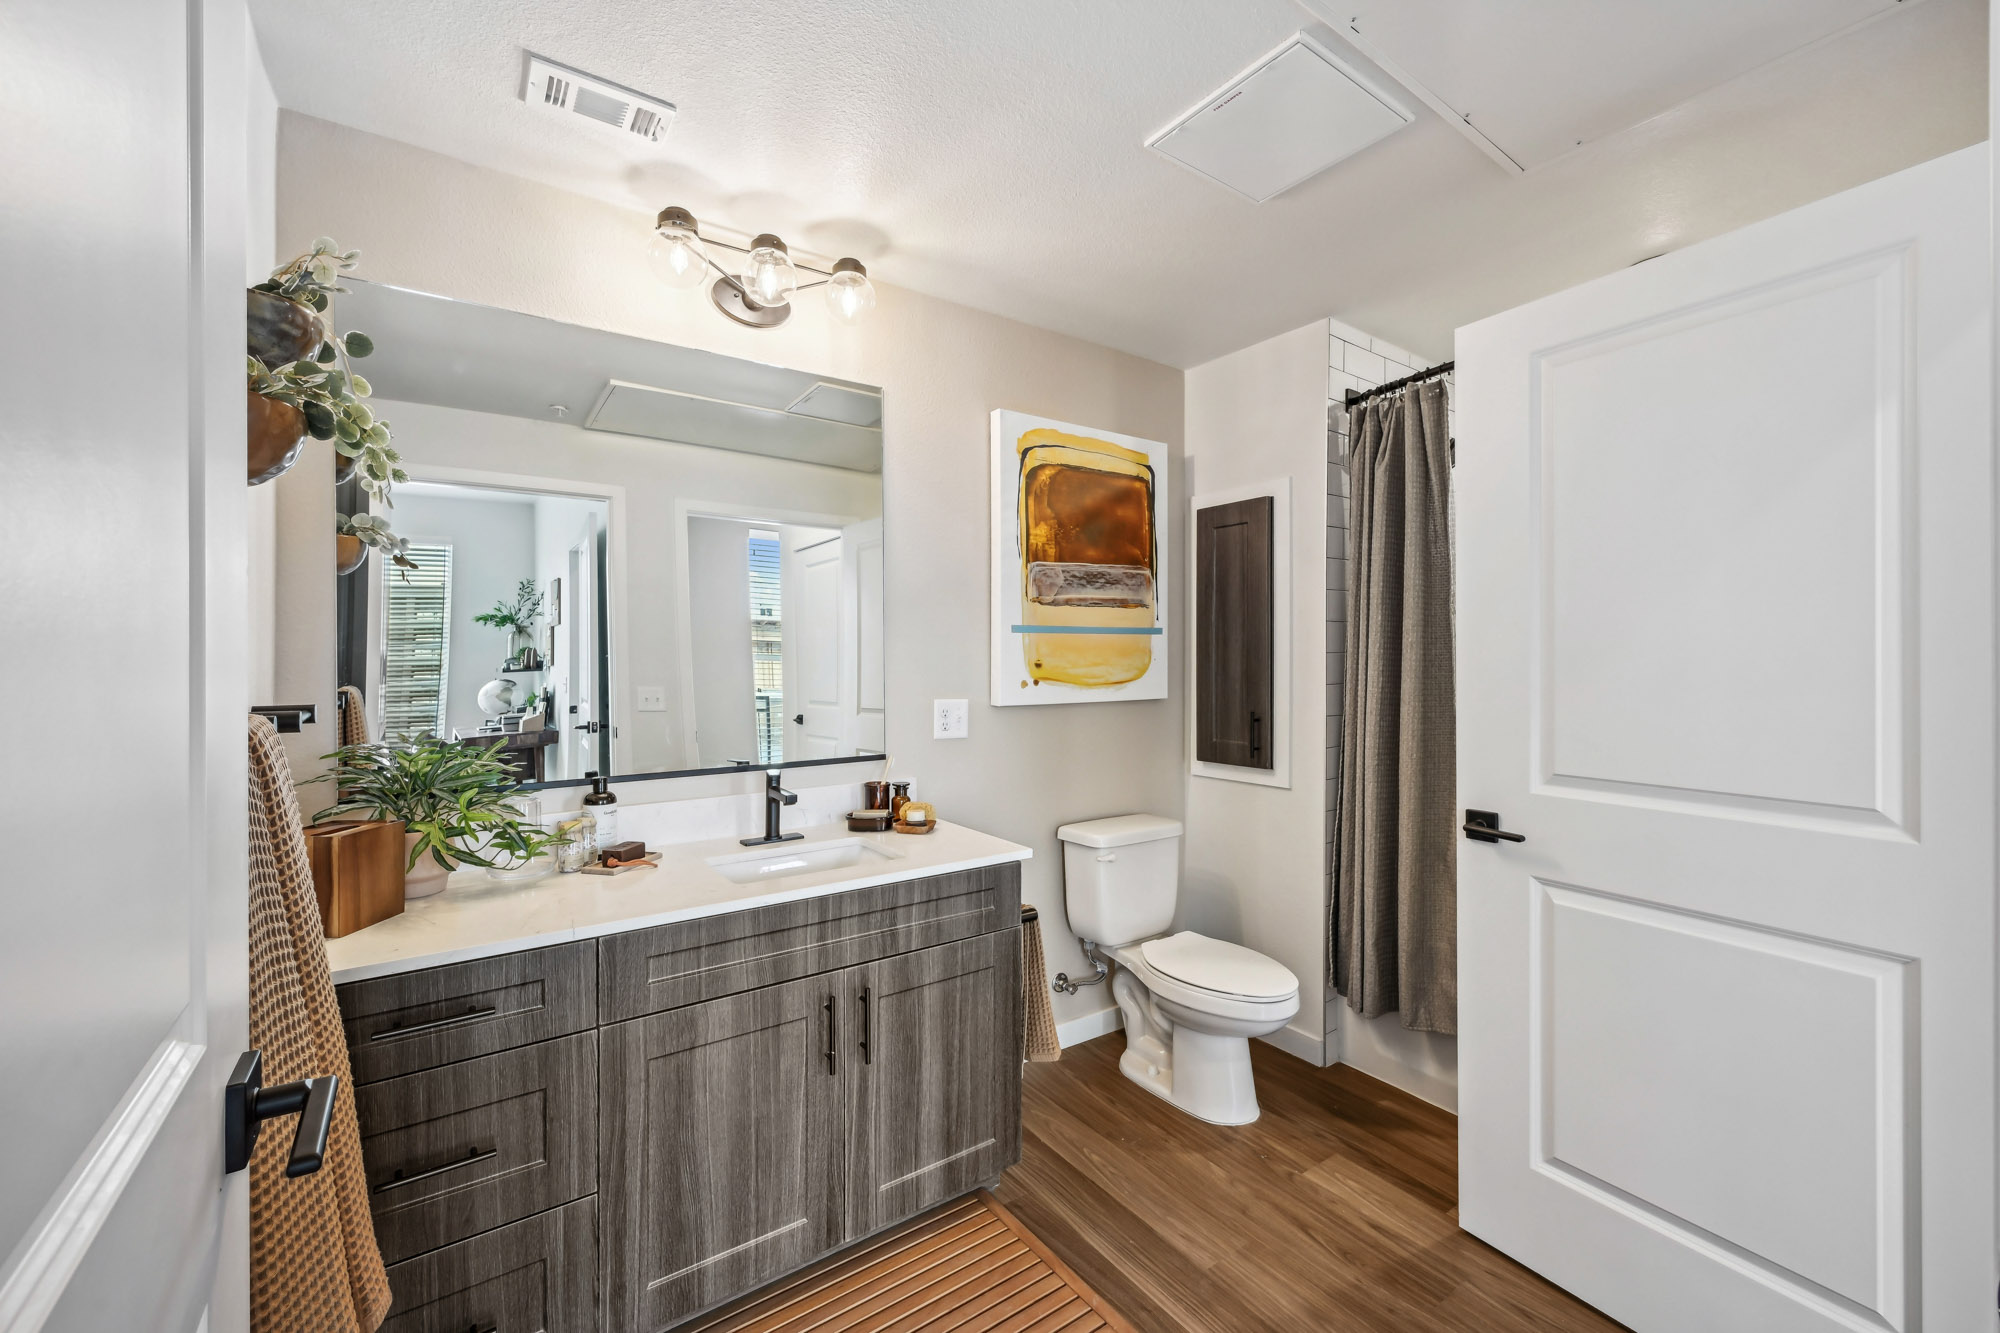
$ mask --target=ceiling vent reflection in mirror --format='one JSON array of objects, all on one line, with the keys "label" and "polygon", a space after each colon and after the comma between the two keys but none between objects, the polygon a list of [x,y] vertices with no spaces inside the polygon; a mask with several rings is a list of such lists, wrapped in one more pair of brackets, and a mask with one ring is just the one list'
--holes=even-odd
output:
[{"label": "ceiling vent reflection in mirror", "polygon": [[526,73],[520,97],[530,106],[555,114],[581,116],[650,143],[658,143],[666,134],[677,111],[673,104],[554,62],[530,52],[526,57]]}]

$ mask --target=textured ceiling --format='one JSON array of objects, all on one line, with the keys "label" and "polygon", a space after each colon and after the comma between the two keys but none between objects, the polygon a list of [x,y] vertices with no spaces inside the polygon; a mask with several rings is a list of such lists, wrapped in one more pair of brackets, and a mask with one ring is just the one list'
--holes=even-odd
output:
[{"label": "textured ceiling", "polygon": [[[1414,98],[1418,122],[1275,200],[1252,205],[1143,147],[1144,140],[1301,27],[1380,76],[1314,14],[1336,18],[1333,0],[1022,0],[998,6],[919,0],[344,0],[337,15],[308,0],[251,0],[261,43],[283,106],[469,161],[647,211],[678,202],[711,226],[782,234],[802,251],[860,256],[880,279],[1185,367],[1329,314],[1435,357],[1446,355],[1458,324],[1984,138],[1986,21],[1984,0],[1912,0],[1885,18],[1761,66],[1523,175],[1507,174]],[[677,103],[680,113],[664,143],[649,149],[577,119],[543,115],[517,100],[525,48]],[[1468,12],[1506,11],[1490,56],[1501,63],[1544,48],[1562,6],[1511,0],[1461,0]],[[1529,101],[1563,98],[1562,80],[1521,80]]]}]

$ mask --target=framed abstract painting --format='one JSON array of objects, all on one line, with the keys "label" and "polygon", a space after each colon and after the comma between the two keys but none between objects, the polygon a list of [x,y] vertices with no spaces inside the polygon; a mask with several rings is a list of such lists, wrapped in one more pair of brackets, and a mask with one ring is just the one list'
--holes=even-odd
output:
[{"label": "framed abstract painting", "polygon": [[991,416],[992,484],[991,702],[998,707],[1167,698],[1166,624],[1168,620],[1167,447],[1161,443],[998,409]]}]

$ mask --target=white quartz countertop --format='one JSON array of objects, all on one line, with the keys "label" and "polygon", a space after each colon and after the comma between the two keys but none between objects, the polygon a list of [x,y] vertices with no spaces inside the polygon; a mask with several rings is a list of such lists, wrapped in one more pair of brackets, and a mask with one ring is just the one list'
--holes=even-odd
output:
[{"label": "white quartz countertop", "polygon": [[[344,937],[325,941],[335,985],[873,886],[1031,858],[1031,849],[955,824],[940,822],[934,832],[922,835],[852,833],[839,823],[801,830],[805,838],[776,846],[748,849],[732,838],[649,847],[663,854],[657,867],[616,875],[552,874],[531,880],[502,883],[478,868],[455,872],[444,892],[408,902],[402,914]],[[779,874],[751,883],[732,883],[709,859],[775,853],[833,853],[830,843],[862,843],[860,863]]]}]

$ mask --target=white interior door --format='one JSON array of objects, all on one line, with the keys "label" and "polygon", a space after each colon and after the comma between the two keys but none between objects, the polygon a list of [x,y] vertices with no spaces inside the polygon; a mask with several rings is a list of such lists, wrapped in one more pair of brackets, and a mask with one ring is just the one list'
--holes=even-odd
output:
[{"label": "white interior door", "polygon": [[1987,154],[1981,145],[1470,326],[1457,335],[1460,804],[1496,813],[1525,843],[1459,845],[1461,1213],[1462,1226],[1638,1330],[1990,1329],[1994,1323],[1994,500]]},{"label": "white interior door", "polygon": [[850,710],[842,706],[842,538],[838,535],[793,547],[795,529],[786,529],[782,561],[786,728],[785,760],[827,759],[846,753],[844,723]]},{"label": "white interior door", "polygon": [[[0,841],[7,849],[6,929],[0,932],[0,1330],[135,1330],[243,1330],[247,1316],[247,1179],[223,1173],[223,1087],[246,1036],[246,583],[243,362],[245,17],[239,2],[9,0],[0,13],[0,169],[11,202],[0,213],[9,317],[0,323],[0,401],[6,404],[0,499],[9,650],[0,675],[20,721],[60,719],[57,743],[21,748],[0,781]],[[64,97],[62,82],[88,70],[88,95]],[[142,354],[117,357],[105,340],[115,310],[119,344]]]},{"label": "white interior door", "polygon": [[565,728],[560,748],[564,757],[563,777],[574,778],[600,768],[604,739],[597,729],[609,725],[608,711],[600,702],[600,648],[598,642],[596,570],[597,516],[586,516],[581,535],[569,551],[565,583],[561,648],[566,656],[563,668],[567,674],[567,702],[575,707],[575,713],[551,720],[551,725]]},{"label": "white interior door", "polygon": [[842,725],[849,752],[886,752],[886,674],[884,629],[886,612],[885,546],[882,520],[878,518],[844,527],[842,540],[841,627],[843,638],[843,671],[851,664],[854,680],[850,690],[844,681],[841,687],[843,707],[852,709]]}]

